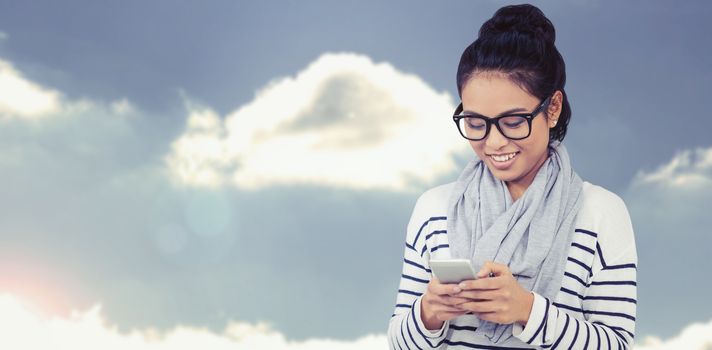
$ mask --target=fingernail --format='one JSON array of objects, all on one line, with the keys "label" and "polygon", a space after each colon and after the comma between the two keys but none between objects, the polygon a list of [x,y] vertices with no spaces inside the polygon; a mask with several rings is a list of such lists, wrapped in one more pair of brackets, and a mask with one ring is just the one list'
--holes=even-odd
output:
[{"label": "fingernail", "polygon": [[462,290],[458,287],[454,287],[454,292],[456,293],[458,293]]}]

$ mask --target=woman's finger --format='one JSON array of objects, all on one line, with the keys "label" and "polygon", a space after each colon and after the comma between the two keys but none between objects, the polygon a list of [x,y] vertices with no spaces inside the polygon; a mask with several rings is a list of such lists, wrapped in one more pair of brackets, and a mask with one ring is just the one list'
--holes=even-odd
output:
[{"label": "woman's finger", "polygon": [[436,279],[435,281],[431,280],[431,283],[428,284],[428,289],[432,294],[441,295],[450,295],[455,294],[461,291],[460,287],[456,284],[443,284],[439,283]]},{"label": "woman's finger", "polygon": [[495,276],[500,276],[509,273],[509,269],[507,265],[502,264],[491,261],[487,261],[480,270],[477,274],[477,278],[483,278],[488,277],[492,275]]},{"label": "woman's finger", "polygon": [[458,286],[463,290],[492,290],[501,288],[502,284],[507,277],[503,276],[504,277],[496,277],[480,278],[472,280],[466,280],[459,283]]},{"label": "woman's finger", "polygon": [[464,312],[468,312],[462,308],[450,305],[442,304],[438,304],[433,306],[433,310],[437,313],[444,313],[446,312],[451,313]]},{"label": "woman's finger", "polygon": [[501,292],[502,294],[501,288],[496,290],[466,290],[461,292],[457,294],[457,296],[466,299],[480,301],[492,300],[499,299]]},{"label": "woman's finger", "polygon": [[455,305],[470,301],[470,299],[457,296],[441,295],[443,296],[438,296],[437,301],[442,304],[449,305]]},{"label": "woman's finger", "polygon": [[453,305],[464,302],[466,302],[470,299],[464,298],[454,297],[447,294],[439,295],[431,293],[430,295],[430,299],[431,299],[435,302],[441,304],[449,305]]},{"label": "woman's finger", "polygon": [[470,311],[474,313],[483,313],[496,312],[501,311],[500,303],[492,301],[484,301],[480,302],[476,301],[469,301],[471,302],[462,303],[457,306],[465,310]]}]

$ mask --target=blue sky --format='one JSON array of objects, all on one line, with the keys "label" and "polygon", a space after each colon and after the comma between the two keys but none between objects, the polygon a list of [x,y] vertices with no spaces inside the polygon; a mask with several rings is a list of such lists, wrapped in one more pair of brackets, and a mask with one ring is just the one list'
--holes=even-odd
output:
[{"label": "blue sky", "polygon": [[[416,198],[427,188],[454,180],[472,154],[447,118],[458,101],[455,74],[461,52],[475,37],[480,25],[505,3],[492,1],[405,2],[347,1],[180,2],[163,1],[98,4],[88,1],[0,2],[0,241],[0,291],[25,298],[60,316],[101,303],[103,316],[122,331],[152,328],[166,331],[181,324],[220,332],[228,322],[268,323],[288,339],[329,338],[347,340],[386,331],[400,274],[405,228]],[[631,212],[639,256],[637,336],[673,337],[691,323],[711,321],[708,248],[712,242],[707,204],[712,198],[712,122],[705,104],[712,91],[712,45],[705,38],[711,31],[712,5],[706,2],[580,1],[536,3],[553,22],[557,31],[556,43],[567,64],[567,90],[573,113],[566,141],[574,166],[582,178],[620,194]]]}]

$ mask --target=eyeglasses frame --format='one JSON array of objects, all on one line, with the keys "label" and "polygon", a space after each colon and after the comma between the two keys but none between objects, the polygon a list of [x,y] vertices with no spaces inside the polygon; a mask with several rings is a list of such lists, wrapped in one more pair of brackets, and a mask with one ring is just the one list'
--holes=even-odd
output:
[{"label": "eyeglasses frame", "polygon": [[[530,113],[513,113],[499,116],[492,118],[488,118],[480,116],[468,115],[461,115],[463,108],[462,101],[457,107],[453,116],[453,120],[460,134],[466,139],[473,141],[479,141],[485,139],[488,135],[491,129],[491,125],[495,124],[499,132],[505,137],[511,140],[521,140],[530,136],[532,128],[531,126],[533,118],[537,116],[548,103],[552,97],[550,95],[540,103],[536,109]],[[524,117],[528,124],[528,133],[526,136],[519,138],[511,138],[505,135],[499,123],[502,118],[513,116]],[[460,127],[459,122],[463,118],[476,118],[485,120],[486,128],[484,136],[481,138],[475,139],[467,137]]]}]

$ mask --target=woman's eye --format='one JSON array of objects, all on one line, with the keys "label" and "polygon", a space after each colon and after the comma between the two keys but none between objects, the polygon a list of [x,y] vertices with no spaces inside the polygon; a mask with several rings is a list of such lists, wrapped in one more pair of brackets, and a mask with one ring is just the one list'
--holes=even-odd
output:
[{"label": "woman's eye", "polygon": [[474,122],[476,123],[468,123],[468,127],[475,130],[482,130],[485,126],[485,124],[484,123],[480,123]]},{"label": "woman's eye", "polygon": [[501,120],[501,125],[507,128],[511,129],[515,129],[519,127],[524,123],[526,122],[525,118],[512,116],[513,117],[507,117]]}]

